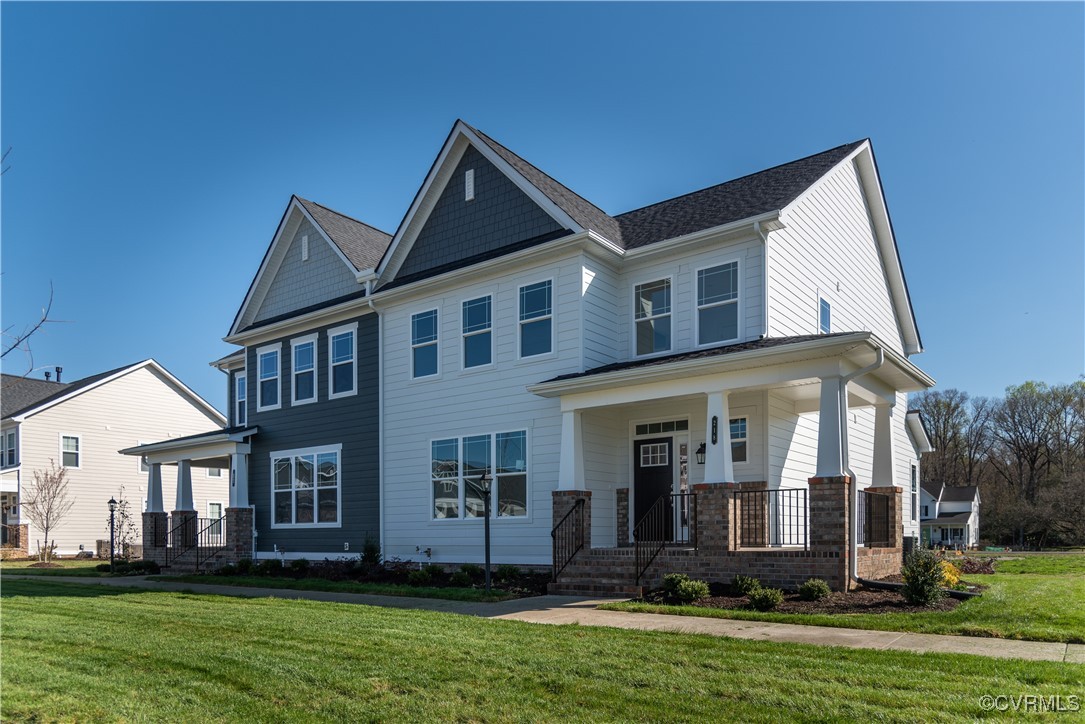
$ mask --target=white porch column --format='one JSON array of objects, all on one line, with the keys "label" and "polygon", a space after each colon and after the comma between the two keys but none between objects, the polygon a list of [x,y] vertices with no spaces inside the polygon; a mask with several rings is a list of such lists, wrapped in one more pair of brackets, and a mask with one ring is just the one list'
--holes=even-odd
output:
[{"label": "white porch column", "polygon": [[707,397],[705,475],[704,482],[711,483],[734,482],[732,451],[730,436],[728,391],[708,393]]},{"label": "white porch column", "polygon": [[567,411],[562,413],[562,427],[558,490],[585,490],[581,411]]},{"label": "white porch column", "polygon": [[248,507],[248,454],[234,453],[231,457],[231,477],[229,507]]},{"label": "white porch column", "polygon": [[164,512],[161,473],[161,463],[153,463],[149,465],[148,476],[148,482],[146,504],[146,512]]},{"label": "white porch column", "polygon": [[894,405],[889,403],[875,405],[875,418],[873,452],[872,484],[876,486],[891,486],[896,485],[895,471],[894,467],[895,455],[893,428],[894,414]]},{"label": "white porch column", "polygon": [[194,510],[190,461],[186,459],[178,460],[177,469],[177,490],[176,495],[175,510],[188,511]]},{"label": "white porch column", "polygon": [[840,477],[846,475],[844,468],[844,433],[841,422],[841,404],[843,381],[840,377],[827,377],[821,379],[821,389],[819,415],[816,477],[823,478]]}]

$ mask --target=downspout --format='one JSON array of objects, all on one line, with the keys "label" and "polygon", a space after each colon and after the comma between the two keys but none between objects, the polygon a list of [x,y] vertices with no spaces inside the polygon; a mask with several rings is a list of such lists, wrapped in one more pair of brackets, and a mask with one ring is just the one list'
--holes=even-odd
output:
[{"label": "downspout", "polygon": [[762,331],[760,335],[761,340],[767,338],[769,334],[769,244],[768,235],[763,229],[760,221],[754,221],[754,228],[762,240],[764,245],[764,251],[762,267]]},{"label": "downspout", "polygon": [[378,540],[382,554],[385,549],[385,516],[383,508],[386,502],[384,486],[385,478],[385,469],[383,455],[385,445],[384,404],[385,400],[383,380],[383,361],[384,333],[383,322],[372,297],[376,279],[375,275],[365,282],[366,299],[369,307],[378,318],[378,444],[379,448],[378,463]]},{"label": "downspout", "polygon": [[847,417],[848,413],[847,400],[847,386],[850,381],[870,373],[882,367],[884,363],[884,349],[878,348],[875,362],[865,367],[842,376],[840,390],[840,432],[843,472],[850,477],[849,492],[849,574],[852,581],[860,582],[857,570],[857,549],[858,521],[857,514],[858,484],[857,479],[849,464]]}]

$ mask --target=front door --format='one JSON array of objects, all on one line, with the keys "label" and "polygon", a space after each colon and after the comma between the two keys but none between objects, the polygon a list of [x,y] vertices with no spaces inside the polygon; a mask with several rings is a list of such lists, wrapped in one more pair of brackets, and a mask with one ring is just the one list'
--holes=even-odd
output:
[{"label": "front door", "polygon": [[654,519],[654,529],[649,534],[652,539],[657,539],[660,534],[668,541],[673,538],[673,513],[671,496],[673,483],[673,438],[657,438],[634,441],[634,526],[640,523],[661,497],[665,497],[664,508],[661,519]]}]

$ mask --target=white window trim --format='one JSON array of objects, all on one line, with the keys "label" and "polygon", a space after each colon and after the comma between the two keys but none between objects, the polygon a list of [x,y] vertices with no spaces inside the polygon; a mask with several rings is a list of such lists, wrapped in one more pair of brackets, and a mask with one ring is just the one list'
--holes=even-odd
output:
[{"label": "white window trim", "polygon": [[[745,465],[752,463],[750,452],[750,422],[751,416],[748,414],[730,414],[728,421],[728,436],[732,446],[732,465]],[[745,421],[746,435],[744,438],[738,438],[738,440],[746,443],[746,459],[741,461],[733,459],[733,445],[736,440],[736,438],[731,438],[730,433],[730,422],[739,420]]]},{"label": "white window trim", "polygon": [[[292,339],[290,343],[291,347],[290,357],[291,369],[291,405],[295,406],[314,403],[318,401],[318,335],[315,333]],[[295,351],[297,347],[306,344],[312,344],[313,352],[313,359],[310,371],[313,376],[313,394],[311,398],[297,399],[296,394],[296,380],[298,373],[296,366]]]},{"label": "white window trim", "polygon": [[215,517],[211,513],[211,506],[216,505],[220,506],[220,510],[222,511],[222,515],[225,515],[226,506],[222,501],[218,500],[208,500],[206,503],[206,510],[207,518],[211,519]]},{"label": "white window trim", "polygon": [[[341,528],[343,524],[342,495],[343,481],[343,466],[342,443],[323,446],[269,452],[269,481],[271,495],[269,508],[270,524],[271,529],[292,529]],[[276,458],[310,455],[316,456],[320,453],[336,452],[337,456],[337,521],[333,523],[275,523],[275,497],[274,462]],[[317,488],[314,478],[314,521],[318,514]],[[292,518],[296,517],[294,490],[292,486]]]},{"label": "white window trim", "polygon": [[[328,400],[337,399],[356,395],[358,390],[359,361],[358,356],[358,322],[327,329],[327,361],[328,383]],[[352,331],[352,356],[351,363],[353,367],[351,378],[352,387],[348,390],[334,393],[333,341],[336,336]]]},{"label": "white window trim", "polygon": [[[248,399],[247,376],[247,368],[243,368],[240,372],[236,373],[233,378],[233,407],[231,419],[234,425],[248,425]],[[237,395],[238,381],[243,381],[243,388],[245,392],[245,400],[240,400]],[[244,421],[239,420],[237,415],[239,402],[244,402]]]},{"label": "white window trim", "polygon": [[[695,348],[705,348],[734,343],[743,339],[745,327],[744,316],[744,308],[745,288],[743,276],[742,261],[740,257],[729,257],[708,265],[702,266],[693,270],[692,283],[691,289],[694,313],[693,328]],[[732,263],[736,263],[737,289],[737,299],[703,305],[699,304],[698,293],[698,276],[701,271],[727,265]],[[701,308],[707,309],[731,304],[736,305],[736,338],[701,343],[699,325]]]},{"label": "white window trim", "polygon": [[[206,468],[206,477],[214,479],[222,479],[223,477],[222,473],[224,469],[220,468],[212,468],[208,467],[210,468]],[[218,475],[213,475],[211,471],[218,471]]]},{"label": "white window trim", "polygon": [[[460,364],[461,372],[470,373],[494,368],[495,362],[495,313],[494,297],[493,293],[483,293],[459,300],[459,328]],[[488,298],[490,302],[490,326],[484,330],[479,330],[468,333],[463,333],[464,321],[464,306],[467,302]],[[475,336],[485,333],[490,333],[490,362],[484,365],[466,366],[466,337]]]},{"label": "white window trim", "polygon": [[[490,436],[490,458],[488,470],[493,477],[490,512],[491,523],[498,520],[512,522],[528,522],[532,520],[531,430],[525,427],[520,429],[507,429],[488,432],[469,432],[464,434],[435,437],[428,440],[426,451],[428,486],[429,522],[441,525],[456,522],[484,521],[484,516],[468,517],[462,514],[465,510],[466,490],[463,461],[463,439],[471,437]],[[498,434],[523,432],[525,436],[525,451],[526,505],[525,514],[520,516],[497,516],[498,507],[494,497],[498,489],[498,475],[496,471],[496,461],[497,451],[496,438]],[[456,479],[458,487],[460,516],[453,518],[438,518],[434,516],[435,502],[433,489],[432,460],[432,448],[434,441],[442,441],[456,439],[458,461],[458,473]],[[513,475],[519,473],[506,473],[503,475]]]},{"label": "white window trim", "polygon": [[[2,449],[0,449],[0,467],[6,468],[17,467],[20,462],[19,437],[17,426],[2,431],[0,434],[0,440],[2,440]],[[8,455],[9,448],[7,444],[8,436],[13,436],[14,461],[9,462]]]},{"label": "white window trim", "polygon": [[[639,359],[644,359],[673,353],[675,349],[675,338],[676,326],[675,322],[676,294],[675,277],[673,273],[668,275],[657,275],[639,280],[635,280],[631,286],[630,293],[631,304],[630,311],[630,342],[632,358]],[[670,339],[670,345],[668,349],[642,354],[637,354],[637,322],[659,318],[663,316],[669,316],[671,324]],[[637,310],[637,286],[661,281],[667,281],[670,289],[670,311],[665,315],[661,314],[655,315],[638,320],[636,316]]]},{"label": "white window trim", "polygon": [[[78,470],[83,468],[85,452],[82,442],[82,436],[78,434],[67,434],[62,432],[58,434],[58,446],[59,450],[58,459],[60,466],[70,470]],[[73,438],[77,440],[77,445],[78,465],[74,466],[64,466],[64,438]]]},{"label": "white window trim", "polygon": [[917,464],[910,464],[910,490],[911,522],[915,523],[918,519],[918,513],[917,509],[921,501],[919,493],[919,470]]},{"label": "white window trim", "polygon": [[[283,395],[281,390],[282,372],[282,367],[284,343],[280,342],[275,344],[263,346],[256,350],[257,366],[257,404],[256,411],[261,412],[281,409]],[[261,356],[271,352],[277,352],[276,378],[275,378],[278,392],[275,405],[263,405],[262,383],[261,374]]]},{"label": "white window trim", "polygon": [[[818,334],[830,334],[832,330],[832,302],[823,295],[819,294],[818,299],[817,318]],[[829,316],[829,328],[825,330],[822,326],[821,321],[821,309],[823,304],[828,306]]]},{"label": "white window trim", "polygon": [[[411,380],[429,380],[440,378],[442,369],[441,358],[441,313],[439,307],[430,307],[409,313],[408,334],[410,346],[410,368]],[[420,344],[414,344],[413,330],[414,318],[429,312],[436,312],[435,325],[437,336],[434,341]],[[416,375],[414,365],[414,350],[425,346],[435,346],[437,350],[437,368],[435,373],[426,375]]]},{"label": "white window trim", "polygon": [[[550,358],[556,355],[556,325],[555,304],[556,296],[554,291],[555,287],[554,278],[550,277],[537,280],[518,285],[516,296],[516,310],[517,326],[516,335],[517,357],[518,361],[528,360],[532,361]],[[549,281],[551,301],[549,314],[536,317],[526,320],[520,319],[520,298],[521,292],[524,288]],[[550,348],[548,352],[526,356],[522,355],[522,328],[526,324],[540,321],[550,319]]]}]

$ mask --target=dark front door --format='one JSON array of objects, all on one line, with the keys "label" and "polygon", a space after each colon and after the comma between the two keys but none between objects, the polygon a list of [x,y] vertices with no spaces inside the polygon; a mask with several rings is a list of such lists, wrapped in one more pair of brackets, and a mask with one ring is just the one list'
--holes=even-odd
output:
[{"label": "dark front door", "polygon": [[673,484],[673,438],[657,438],[658,439],[635,440],[634,446],[634,525],[639,525],[661,497],[665,499],[658,517],[653,517],[650,526],[651,530],[646,531],[649,538],[658,540],[661,534],[664,540],[671,540],[673,536],[672,488]]}]

